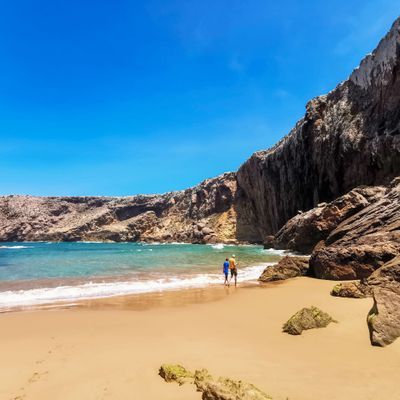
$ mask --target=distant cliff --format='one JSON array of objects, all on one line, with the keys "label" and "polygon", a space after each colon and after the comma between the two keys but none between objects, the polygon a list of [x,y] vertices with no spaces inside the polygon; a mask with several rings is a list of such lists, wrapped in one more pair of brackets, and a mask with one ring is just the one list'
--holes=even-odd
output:
[{"label": "distant cliff", "polygon": [[386,185],[400,173],[400,19],[398,19],[373,53],[367,56],[349,78],[329,93],[311,100],[307,105],[305,115],[287,136],[271,149],[255,153],[242,165],[237,173],[229,173],[203,182],[195,188],[159,195],[117,198],[105,197],[58,197],[0,196],[0,241],[27,240],[50,240],[71,241],[75,240],[152,241],[180,241],[200,243],[222,241],[226,242],[239,241],[262,242],[267,235],[274,234],[291,218],[301,211],[310,210],[322,202],[330,202],[361,185],[375,186]]},{"label": "distant cliff", "polygon": [[186,190],[158,195],[123,197],[49,197],[17,196],[0,196],[0,241],[125,241],[175,241],[199,243],[223,241],[227,243],[236,239],[236,218],[233,206],[236,192],[236,177],[234,173],[228,173],[218,177],[206,180],[197,186]]}]

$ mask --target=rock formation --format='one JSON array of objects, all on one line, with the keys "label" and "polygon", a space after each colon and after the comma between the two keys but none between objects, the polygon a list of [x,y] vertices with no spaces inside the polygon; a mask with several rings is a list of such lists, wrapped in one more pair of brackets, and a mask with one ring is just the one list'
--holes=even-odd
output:
[{"label": "rock formation", "polygon": [[325,240],[332,231],[342,222],[367,206],[378,200],[385,193],[385,187],[359,187],[340,197],[329,203],[323,203],[308,211],[299,214],[289,220],[277,233],[266,246],[281,249],[287,249],[309,255],[318,242]]},{"label": "rock formation", "polygon": [[372,296],[372,290],[370,286],[364,282],[357,281],[355,282],[345,282],[336,284],[332,289],[331,295],[336,297],[357,298],[364,298]]},{"label": "rock formation", "polygon": [[383,346],[388,345],[400,336],[400,256],[385,264],[373,273],[367,281],[373,292],[374,304],[369,314],[367,319],[370,331],[370,337],[372,345]]},{"label": "rock formation", "polygon": [[181,385],[185,383],[193,383],[196,387],[198,391],[202,393],[202,400],[272,400],[272,398],[253,385],[242,381],[237,381],[227,378],[220,377],[216,379],[211,376],[206,369],[198,370],[192,373],[180,365],[175,365],[165,364],[160,367],[159,374],[166,382],[172,382],[174,381]]},{"label": "rock formation", "polygon": [[262,241],[268,235],[274,234],[291,218],[301,211],[310,210],[322,202],[329,202],[349,192],[354,188],[361,185],[375,186],[388,184],[393,178],[400,175],[400,19],[397,19],[389,32],[381,41],[373,53],[367,56],[349,78],[329,93],[311,100],[307,105],[305,117],[299,121],[290,133],[271,149],[255,153],[251,158],[240,167],[237,177],[240,200],[238,204],[238,237]]},{"label": "rock formation", "polygon": [[0,197],[0,241],[94,241],[162,241],[169,242],[176,241],[200,243],[219,241],[227,242],[235,240],[236,224],[235,211],[233,205],[236,192],[236,178],[234,173],[227,173],[216,178],[206,180],[199,185],[184,191],[167,193],[163,195],[136,196],[119,198],[107,197],[53,197],[7,196]]},{"label": "rock formation", "polygon": [[328,314],[313,306],[309,308],[304,308],[299,311],[292,316],[283,326],[283,331],[292,335],[300,335],[303,330],[326,327],[332,322],[337,322]]},{"label": "rock formation", "polygon": [[387,189],[386,193],[378,200],[342,222],[337,228],[333,230],[324,242],[319,244],[314,250],[310,259],[310,269],[317,278],[347,280],[367,278],[373,271],[377,269],[400,253],[400,179],[395,179]]},{"label": "rock formation", "polygon": [[304,257],[296,257],[286,256],[280,260],[277,264],[267,267],[259,278],[259,281],[264,282],[269,282],[288,279],[289,278],[293,278],[299,276],[303,276],[307,274],[309,265],[308,264],[308,258]]}]

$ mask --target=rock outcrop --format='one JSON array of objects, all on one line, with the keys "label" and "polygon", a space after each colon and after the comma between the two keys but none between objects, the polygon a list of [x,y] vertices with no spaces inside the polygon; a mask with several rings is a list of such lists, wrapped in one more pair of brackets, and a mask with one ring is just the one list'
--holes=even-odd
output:
[{"label": "rock outcrop", "polygon": [[162,195],[135,196],[119,198],[107,197],[53,197],[7,196],[0,197],[0,241],[137,241],[160,241],[169,242],[176,241],[202,243],[219,241],[224,242],[234,241],[236,236],[236,219],[234,207],[234,201],[236,193],[236,177],[234,173],[227,173],[216,178],[206,180],[199,185],[184,191],[167,193]]},{"label": "rock outcrop", "polygon": [[381,198],[344,221],[334,230],[330,234],[324,242],[319,244],[314,250],[310,259],[310,268],[315,277],[326,279],[350,280],[367,278],[373,271],[377,269],[400,253],[400,179],[395,179]]},{"label": "rock outcrop", "polygon": [[296,125],[292,131],[275,146],[268,150],[255,153],[238,171],[238,191],[240,198],[237,206],[238,218],[238,238],[249,238],[262,242],[266,236],[274,234],[291,218],[300,211],[308,211],[323,202],[330,202],[361,185],[375,186],[386,185],[394,178],[400,175],[400,19],[398,19],[373,52],[365,58],[349,78],[326,95],[315,98],[307,104],[305,116]]},{"label": "rock outcrop", "polygon": [[198,391],[202,393],[202,400],[272,400],[272,398],[253,385],[242,381],[237,381],[227,378],[220,377],[216,379],[210,375],[206,369],[198,370],[192,373],[180,365],[173,365],[165,364],[159,369],[159,374],[167,382],[176,382],[180,385],[184,383],[193,383],[196,387]]},{"label": "rock outcrop", "polygon": [[377,187],[359,187],[340,197],[329,203],[323,203],[308,211],[299,214],[289,220],[267,244],[268,247],[272,246],[278,249],[287,249],[305,254],[310,254],[313,249],[321,240],[325,240],[332,231],[342,222],[376,201],[386,192],[384,187],[379,186]]},{"label": "rock outcrop", "polygon": [[286,256],[279,261],[276,265],[266,267],[262,274],[259,278],[259,281],[264,282],[270,282],[274,281],[283,280],[300,276],[304,276],[307,274],[309,266],[308,263],[308,258],[302,257]]},{"label": "rock outcrop", "polygon": [[355,298],[364,298],[372,296],[372,290],[370,286],[365,282],[355,281],[357,282],[345,282],[336,284],[332,289],[331,295],[336,297]]},{"label": "rock outcrop", "polygon": [[301,335],[302,331],[310,329],[326,327],[332,322],[337,322],[328,314],[313,306],[309,308],[304,308],[299,311],[292,316],[283,326],[283,332],[293,335]]},{"label": "rock outcrop", "polygon": [[400,256],[385,264],[373,273],[367,281],[373,292],[374,304],[367,318],[370,334],[371,344],[379,346],[385,346],[391,343],[400,336]]}]

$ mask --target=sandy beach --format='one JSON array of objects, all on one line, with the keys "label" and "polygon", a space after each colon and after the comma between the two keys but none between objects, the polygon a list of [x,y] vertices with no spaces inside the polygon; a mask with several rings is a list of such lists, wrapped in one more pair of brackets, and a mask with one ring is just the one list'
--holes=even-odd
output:
[{"label": "sandy beach", "polygon": [[[202,398],[190,385],[180,386],[166,383],[156,374],[161,363],[181,363],[190,369],[208,368],[212,374],[245,380],[255,384],[275,399],[305,400],[316,399],[332,400],[337,399],[400,399],[400,389],[397,381],[400,368],[400,340],[385,348],[377,348],[370,345],[365,318],[373,300],[333,298],[328,294],[334,282],[303,278],[297,278],[286,282],[259,287],[213,288],[88,302],[77,308],[8,313],[0,315],[0,400],[127,399],[144,399],[189,400]],[[302,306],[316,305],[340,321],[323,329],[307,331],[300,336],[291,336],[281,332],[281,325]]]}]

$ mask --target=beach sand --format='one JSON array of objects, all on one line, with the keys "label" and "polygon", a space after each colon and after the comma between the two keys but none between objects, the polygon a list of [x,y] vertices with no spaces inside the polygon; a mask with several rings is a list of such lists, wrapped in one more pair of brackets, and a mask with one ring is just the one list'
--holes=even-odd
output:
[{"label": "beach sand", "polygon": [[[304,400],[363,399],[399,399],[400,340],[385,348],[372,347],[369,342],[366,316],[373,299],[346,299],[330,297],[329,293],[334,283],[306,278],[297,278],[286,282],[262,287],[215,288],[85,302],[80,308],[8,313],[0,315],[0,400],[37,400],[146,399],[181,400],[201,399],[201,395],[190,385],[179,386],[173,383],[165,383],[157,374],[161,363],[181,363],[190,369],[208,368],[212,374],[245,380],[256,385],[277,399]],[[316,305],[340,321],[325,328],[307,331],[300,336],[291,336],[281,332],[282,324],[295,312],[304,306]]]}]

